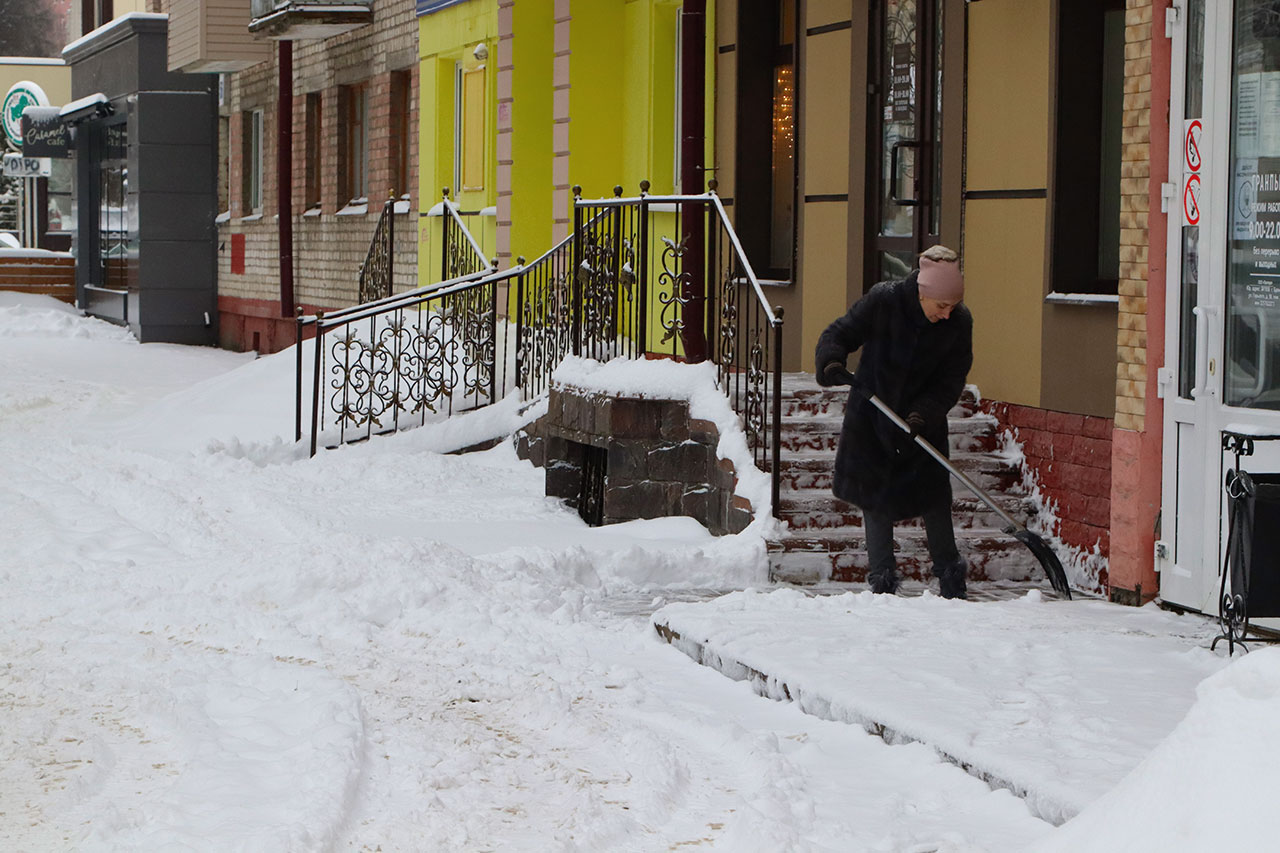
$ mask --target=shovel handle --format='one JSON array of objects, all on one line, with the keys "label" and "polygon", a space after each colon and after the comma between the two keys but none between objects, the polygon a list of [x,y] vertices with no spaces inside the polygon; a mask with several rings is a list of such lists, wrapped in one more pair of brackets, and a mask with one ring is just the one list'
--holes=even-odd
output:
[{"label": "shovel handle", "polygon": [[995,500],[969,477],[961,471],[942,453],[919,434],[913,434],[912,428],[890,407],[876,395],[867,391],[845,367],[838,365],[827,369],[826,373],[827,377],[856,388],[863,388],[862,392],[876,408],[902,431],[912,436],[914,441],[1003,520],[1007,526],[1003,532],[1009,535],[1025,530],[1025,526],[1015,520],[997,504]]}]

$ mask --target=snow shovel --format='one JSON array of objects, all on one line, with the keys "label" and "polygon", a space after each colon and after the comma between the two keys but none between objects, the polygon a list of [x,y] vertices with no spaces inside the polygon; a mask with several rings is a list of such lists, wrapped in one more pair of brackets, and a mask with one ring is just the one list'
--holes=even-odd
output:
[{"label": "snow shovel", "polygon": [[1041,537],[1015,520],[999,506],[994,499],[966,475],[955,467],[948,458],[919,434],[912,435],[912,429],[904,420],[876,395],[868,393],[849,371],[842,367],[830,369],[828,375],[842,383],[855,388],[900,429],[912,436],[915,442],[1003,520],[1006,525],[1001,531],[1026,545],[1042,566],[1054,590],[1067,599],[1071,600],[1071,593],[1063,566],[1053,551]]}]

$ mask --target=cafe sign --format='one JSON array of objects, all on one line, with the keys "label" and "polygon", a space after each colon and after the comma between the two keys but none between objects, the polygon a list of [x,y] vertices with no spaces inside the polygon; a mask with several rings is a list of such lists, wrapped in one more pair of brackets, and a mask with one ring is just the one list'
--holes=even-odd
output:
[{"label": "cafe sign", "polygon": [[71,131],[62,118],[58,107],[28,107],[23,114],[21,125],[21,133],[23,154],[30,157],[51,158],[65,158],[71,156]]},{"label": "cafe sign", "polygon": [[50,106],[51,104],[43,89],[36,83],[29,81],[20,81],[11,86],[0,105],[0,125],[2,125],[4,134],[10,145],[15,148],[22,148],[22,117],[25,110],[32,106]]}]

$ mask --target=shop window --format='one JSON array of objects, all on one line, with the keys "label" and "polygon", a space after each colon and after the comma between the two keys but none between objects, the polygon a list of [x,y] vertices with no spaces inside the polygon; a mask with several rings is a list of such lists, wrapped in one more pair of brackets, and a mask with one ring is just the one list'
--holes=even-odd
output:
[{"label": "shop window", "polygon": [[762,277],[785,280],[791,277],[795,245],[794,210],[796,183],[795,137],[796,129],[795,96],[797,86],[795,57],[796,9],[794,0],[743,0],[739,5],[737,96],[737,149],[735,175],[735,225],[752,263]]},{"label": "shop window", "polygon": [[81,0],[81,35],[87,34],[102,25],[110,21],[114,18],[113,0]]},{"label": "shop window", "polygon": [[486,82],[485,65],[464,69],[460,63],[456,67],[455,162],[455,184],[462,191],[474,191],[483,190],[485,186],[485,159],[486,101],[485,96]]},{"label": "shop window", "polygon": [[340,87],[340,105],[343,144],[341,170],[343,196],[352,203],[366,203],[368,194],[368,104],[367,85],[363,84]]},{"label": "shop window", "polygon": [[399,197],[408,197],[410,190],[409,163],[410,135],[412,131],[411,110],[411,74],[408,70],[391,73],[390,85],[391,105],[391,166],[392,192]]},{"label": "shop window", "polygon": [[230,210],[231,189],[230,178],[230,116],[220,116],[218,120],[218,171],[218,211],[225,213]]},{"label": "shop window", "polygon": [[248,214],[261,215],[263,207],[264,114],[261,108],[242,114],[243,130],[243,157],[242,194],[244,211]]},{"label": "shop window", "polygon": [[1124,90],[1125,0],[1081,0],[1060,6],[1058,17],[1057,99],[1053,207],[1052,285],[1056,293],[1117,294],[1119,277],[1122,140]]},{"label": "shop window", "polygon": [[304,191],[304,207],[309,210],[321,207],[322,146],[323,123],[322,118],[322,97],[320,93],[314,92],[305,95],[305,142]]}]

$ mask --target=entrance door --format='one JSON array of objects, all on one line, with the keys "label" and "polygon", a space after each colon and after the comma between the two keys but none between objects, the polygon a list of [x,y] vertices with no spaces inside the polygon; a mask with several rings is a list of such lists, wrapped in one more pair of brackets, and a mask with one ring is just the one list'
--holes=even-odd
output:
[{"label": "entrance door", "polygon": [[869,240],[865,280],[868,286],[878,281],[902,278],[915,267],[918,253],[939,242],[940,212],[939,196],[941,153],[941,88],[942,0],[880,0],[875,6],[871,52],[875,68],[869,113],[868,181],[869,193]]},{"label": "entrance door", "polygon": [[[1170,207],[1168,268],[1172,273],[1166,326],[1165,411],[1162,522],[1157,568],[1161,571],[1161,596],[1167,601],[1205,612],[1216,612],[1226,522],[1222,483],[1233,460],[1222,451],[1222,431],[1280,435],[1280,0],[1185,0],[1174,46],[1170,183],[1176,188]],[[1280,472],[1280,442],[1258,442],[1256,455],[1242,461],[1241,467],[1252,472]]]}]

